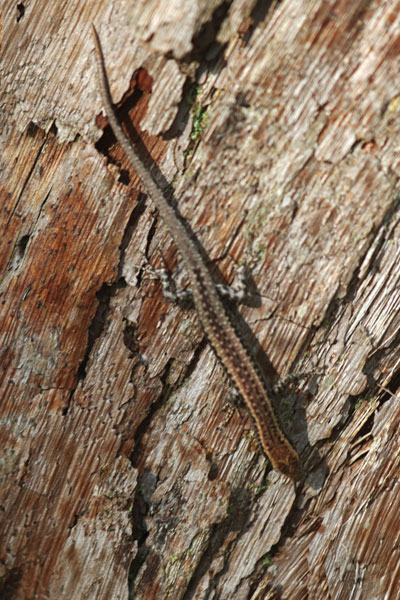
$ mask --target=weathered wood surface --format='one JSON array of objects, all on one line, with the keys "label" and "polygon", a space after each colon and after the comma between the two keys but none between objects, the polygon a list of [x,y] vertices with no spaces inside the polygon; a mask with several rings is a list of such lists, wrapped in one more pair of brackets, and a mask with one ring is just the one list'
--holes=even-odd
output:
[{"label": "weathered wood surface", "polygon": [[[256,599],[395,598],[399,588],[399,400],[378,386],[397,392],[399,351],[400,2],[283,2],[276,4],[242,0],[207,3],[158,1],[114,3],[13,3],[7,0],[2,7],[1,102],[1,251],[0,566],[4,599],[116,599],[137,598]],[[307,477],[299,489],[266,467],[246,412],[227,409],[228,383],[191,312],[164,303],[158,284],[143,275],[143,252],[157,265],[159,251],[171,268],[177,263],[175,249],[151,205],[143,203],[138,182],[107,129],[95,146],[105,125],[95,84],[90,26],[94,21],[101,36],[114,95],[140,129],[143,141],[168,182],[172,182],[181,212],[227,281],[234,277],[235,263],[252,259],[254,281],[262,302],[240,309],[256,352],[270,376],[313,370],[278,404],[289,434],[300,453]],[[207,111],[201,138],[185,160],[196,111],[188,105],[197,81],[201,86],[195,103]]]}]

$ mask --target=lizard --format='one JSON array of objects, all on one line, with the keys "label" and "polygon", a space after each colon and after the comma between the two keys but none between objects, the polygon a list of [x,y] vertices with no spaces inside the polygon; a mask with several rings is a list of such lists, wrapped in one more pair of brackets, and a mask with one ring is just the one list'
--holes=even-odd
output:
[{"label": "lizard", "polygon": [[255,360],[235,328],[205,261],[174,208],[169,203],[135,148],[124,132],[114,109],[100,40],[94,25],[92,25],[96,62],[98,84],[101,98],[109,123],[116,138],[122,147],[132,167],[139,177],[146,193],[150,198],[157,209],[172,238],[181,257],[190,283],[194,306],[205,334],[219,360],[225,368],[244,401],[253,420],[261,448],[274,468],[295,481],[301,480],[301,469],[298,454],[281,429],[269,396],[266,383]]}]

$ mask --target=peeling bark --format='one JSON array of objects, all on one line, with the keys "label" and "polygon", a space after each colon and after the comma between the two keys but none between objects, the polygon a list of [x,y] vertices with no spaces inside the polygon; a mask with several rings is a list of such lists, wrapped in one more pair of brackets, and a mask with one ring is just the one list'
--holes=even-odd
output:
[{"label": "peeling bark", "polygon": [[[399,588],[399,382],[397,373],[399,333],[400,2],[206,2],[44,3],[38,0],[26,4],[2,3],[1,101],[1,255],[0,584],[4,599],[154,598],[243,599],[395,598]],[[139,129],[141,150],[165,190],[172,181],[178,208],[209,256],[211,269],[231,282],[237,263],[253,262],[255,299],[236,316],[270,382],[287,374],[308,373],[274,399],[279,415],[304,464],[305,480],[297,487],[267,466],[246,411],[227,407],[228,383],[191,311],[168,305],[144,268],[144,254],[157,266],[160,254],[172,270],[178,261],[175,248],[107,127],[95,85],[90,25],[94,21],[101,37],[115,101],[128,131]]]}]

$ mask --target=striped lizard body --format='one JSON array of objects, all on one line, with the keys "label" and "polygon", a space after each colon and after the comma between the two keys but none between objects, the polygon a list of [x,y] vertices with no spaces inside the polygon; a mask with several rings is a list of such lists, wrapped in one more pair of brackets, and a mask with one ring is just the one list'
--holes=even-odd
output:
[{"label": "striped lizard body", "polygon": [[231,322],[208,268],[199,251],[173,208],[168,202],[125,134],[114,111],[103,55],[98,35],[93,25],[93,32],[96,51],[96,60],[101,96],[108,120],[117,139],[142,182],[146,192],[158,210],[182,258],[190,282],[195,309],[206,335],[218,358],[226,369],[244,400],[255,424],[261,447],[274,468],[296,481],[300,479],[301,473],[298,455],[281,429],[267,392],[267,388],[259,369]]}]

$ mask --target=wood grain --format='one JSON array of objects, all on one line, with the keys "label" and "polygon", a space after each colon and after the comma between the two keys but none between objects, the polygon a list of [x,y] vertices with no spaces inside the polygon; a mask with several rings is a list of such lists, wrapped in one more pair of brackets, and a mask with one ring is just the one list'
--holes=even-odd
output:
[{"label": "wood grain", "polygon": [[[128,599],[128,571],[133,558],[130,585],[137,597],[154,598],[291,598],[394,597],[398,563],[398,400],[379,390],[375,382],[398,392],[399,272],[399,3],[273,2],[268,10],[255,2],[210,3],[205,10],[193,3],[181,12],[173,2],[55,5],[37,0],[26,5],[23,17],[9,0],[2,7],[0,220],[1,311],[0,454],[0,576],[6,598]],[[140,191],[108,129],[96,146],[101,107],[93,83],[93,58],[89,28],[95,22],[110,61],[112,93],[126,122],[140,123],[145,144],[175,190],[181,212],[228,281],[233,278],[235,264],[250,256],[255,257],[254,281],[263,302],[243,309],[243,318],[255,335],[250,339],[269,376],[313,369],[279,411],[310,475],[297,495],[266,469],[245,412],[226,409],[227,378],[205,345],[194,315],[166,305],[156,284],[140,274],[143,251],[157,264],[159,249],[172,269],[177,259],[167,233],[140,197]],[[205,127],[189,159],[182,154],[190,145],[195,81],[197,107],[206,109]]]}]

